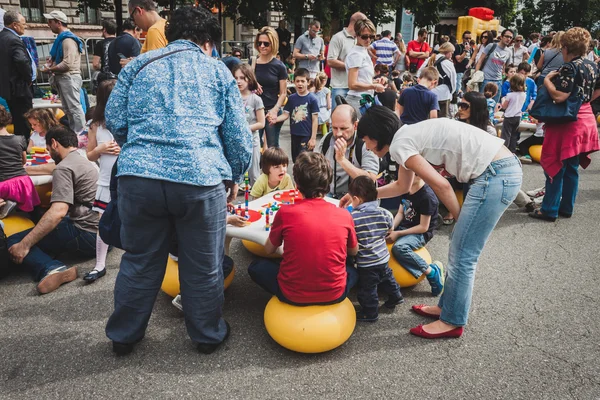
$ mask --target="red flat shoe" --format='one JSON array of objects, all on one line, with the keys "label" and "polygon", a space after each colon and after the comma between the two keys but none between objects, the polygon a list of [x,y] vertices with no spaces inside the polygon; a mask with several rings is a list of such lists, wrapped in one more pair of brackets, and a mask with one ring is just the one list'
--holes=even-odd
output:
[{"label": "red flat shoe", "polygon": [[410,329],[410,333],[417,336],[429,339],[448,338],[458,338],[462,335],[463,331],[463,327],[458,327],[446,332],[441,333],[437,334],[428,333],[423,330],[423,325],[418,325],[418,326]]},{"label": "red flat shoe", "polygon": [[420,304],[418,305],[414,305],[413,304],[412,309],[415,313],[420,315],[423,316],[435,319],[439,319],[439,315],[434,314],[423,311],[423,307],[427,307],[428,306],[424,304]]}]

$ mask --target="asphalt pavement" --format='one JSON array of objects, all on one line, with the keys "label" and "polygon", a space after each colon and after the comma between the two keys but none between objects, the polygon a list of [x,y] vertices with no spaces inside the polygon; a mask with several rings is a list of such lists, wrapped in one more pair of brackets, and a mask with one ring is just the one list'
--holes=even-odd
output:
[{"label": "asphalt pavement", "polygon": [[[252,258],[237,239],[232,242],[232,254],[236,267],[236,277],[225,295],[224,314],[233,332],[223,348],[209,356],[197,353],[186,333],[182,313],[171,305],[171,298],[160,292],[144,339],[128,357],[115,357],[103,330],[113,306],[113,289],[122,252],[109,252],[106,277],[87,287],[80,279],[41,297],[26,271],[0,281],[0,399],[80,399],[84,398],[145,399],[351,399],[600,399],[600,356],[599,265],[600,155],[594,155],[591,167],[582,172],[574,217],[551,223],[532,219],[512,205],[499,222],[479,261],[469,322],[462,339],[429,341],[409,335],[408,329],[427,320],[410,312],[410,305],[420,303],[435,304],[426,282],[402,291],[407,301],[392,313],[381,313],[378,323],[358,325],[348,342],[333,351],[317,355],[296,354],[281,347],[268,336],[263,323],[263,311],[270,297],[250,280],[246,269]],[[442,227],[427,247],[433,257],[446,263],[451,227]],[[544,176],[540,164],[524,165],[524,189],[544,186]],[[94,267],[94,260],[69,262],[78,266],[80,277]],[[282,145],[289,150],[289,133],[282,134]]]}]

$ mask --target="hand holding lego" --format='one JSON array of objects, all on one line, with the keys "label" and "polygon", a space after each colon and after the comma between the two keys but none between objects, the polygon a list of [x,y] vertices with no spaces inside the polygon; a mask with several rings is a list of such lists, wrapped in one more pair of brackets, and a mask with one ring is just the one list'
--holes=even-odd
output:
[{"label": "hand holding lego", "polygon": [[238,227],[242,227],[246,226],[250,224],[244,217],[237,215],[231,215],[227,216],[227,224],[232,225]]}]

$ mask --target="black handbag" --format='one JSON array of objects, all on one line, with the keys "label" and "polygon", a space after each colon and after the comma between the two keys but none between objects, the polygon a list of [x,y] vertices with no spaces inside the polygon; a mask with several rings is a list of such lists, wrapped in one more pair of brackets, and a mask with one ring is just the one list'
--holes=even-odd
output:
[{"label": "black handbag", "polygon": [[98,227],[100,238],[107,244],[118,248],[123,249],[120,236],[121,228],[121,221],[118,209],[118,190],[117,165],[116,161],[111,172],[110,186],[109,187],[111,199],[100,219]]},{"label": "black handbag", "polygon": [[[529,113],[534,118],[541,122],[557,124],[572,122],[577,121],[580,108],[583,102],[583,89],[579,86],[575,84],[572,91],[569,96],[564,102],[556,103],[552,98],[544,85],[540,86],[538,90],[537,97]],[[568,63],[573,65],[575,71],[577,71],[576,66],[572,63]]]}]

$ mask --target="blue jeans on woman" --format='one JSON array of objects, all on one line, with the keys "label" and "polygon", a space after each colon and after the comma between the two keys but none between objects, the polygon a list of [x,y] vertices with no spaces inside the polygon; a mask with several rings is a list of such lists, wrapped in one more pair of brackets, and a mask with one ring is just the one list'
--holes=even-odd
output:
[{"label": "blue jeans on woman", "polygon": [[507,208],[515,199],[522,183],[522,170],[518,157],[514,156],[492,162],[480,176],[472,180],[469,192],[464,201],[460,214],[453,231],[449,251],[449,261],[443,293],[439,300],[438,305],[442,310],[440,320],[448,324],[456,326],[463,326],[467,324],[472,295],[476,266],[481,253],[492,231]]},{"label": "blue jeans on woman", "polygon": [[[280,133],[283,123],[283,122],[272,125],[267,121],[265,121],[265,128],[259,130],[260,139],[261,147],[263,144],[263,133],[266,133],[267,147],[279,147],[279,139]],[[282,110],[280,109],[277,115],[282,115]],[[265,111],[265,115],[269,112]]]},{"label": "blue jeans on woman", "polygon": [[575,201],[578,190],[578,184],[579,176],[578,169],[580,162],[579,155],[568,159],[563,160],[563,167],[553,179],[546,174],[546,178],[545,193],[541,208],[541,212],[545,215],[552,217],[557,217],[559,213],[566,215],[572,215]]},{"label": "blue jeans on woman", "polygon": [[278,262],[264,258],[258,258],[251,263],[248,268],[248,272],[252,280],[266,291],[278,297],[280,301],[297,306],[318,305],[327,305],[339,303],[346,298],[351,288],[355,286],[358,280],[358,271],[347,263],[346,269],[347,273],[347,281],[345,291],[341,297],[330,302],[322,303],[299,304],[287,299],[281,292],[277,278],[280,266]]},{"label": "blue jeans on woman", "polygon": [[391,249],[393,256],[398,262],[403,267],[417,279],[428,269],[429,265],[422,257],[415,253],[415,251],[425,246],[426,242],[423,234],[412,234],[404,236],[397,239]]},{"label": "blue jeans on woman", "polygon": [[[30,268],[34,280],[39,281],[45,277],[50,271],[66,265],[53,257],[63,254],[82,256],[88,258],[96,257],[96,232],[87,231],[80,229],[74,225],[70,218],[66,217],[61,220],[57,226],[30,249],[30,251],[23,261],[23,265]],[[20,243],[23,239],[33,228],[10,236],[7,240],[8,249],[15,244]]]},{"label": "blue jeans on woman", "polygon": [[114,293],[114,311],[107,323],[106,334],[114,342],[129,344],[137,342],[143,338],[158,293],[164,277],[172,237],[175,232],[178,238],[179,275],[184,316],[188,334],[195,343],[212,344],[223,342],[226,334],[226,324],[222,316],[224,281],[222,266],[223,262],[226,221],[226,192],[223,184],[204,187],[123,175],[119,178],[118,193],[118,209],[122,221],[121,240],[125,253],[122,257]]}]

